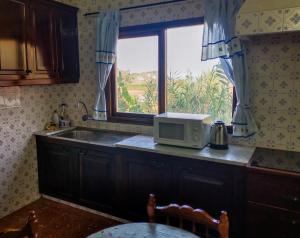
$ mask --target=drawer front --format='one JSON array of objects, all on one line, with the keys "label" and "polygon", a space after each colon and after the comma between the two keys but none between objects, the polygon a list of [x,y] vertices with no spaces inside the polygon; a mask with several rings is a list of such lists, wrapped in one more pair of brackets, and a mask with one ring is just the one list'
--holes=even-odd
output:
[{"label": "drawer front", "polygon": [[176,173],[177,195],[179,199],[179,204],[188,204],[195,208],[200,207],[215,216],[219,216],[220,210],[225,210],[231,214],[231,201],[232,203],[233,185],[232,170],[229,168],[216,165],[212,166],[207,164],[197,163],[191,163],[188,165],[184,164],[180,164],[177,168]]},{"label": "drawer front", "polygon": [[290,177],[279,175],[266,174],[256,173],[252,173],[248,175],[247,184],[247,200],[280,207],[300,212],[300,179],[296,177]]},{"label": "drawer front", "polygon": [[260,205],[254,203],[248,202],[247,209],[247,213],[246,236],[248,238],[264,238],[268,237],[277,238],[300,238],[300,214],[295,213],[284,210],[267,207]]}]

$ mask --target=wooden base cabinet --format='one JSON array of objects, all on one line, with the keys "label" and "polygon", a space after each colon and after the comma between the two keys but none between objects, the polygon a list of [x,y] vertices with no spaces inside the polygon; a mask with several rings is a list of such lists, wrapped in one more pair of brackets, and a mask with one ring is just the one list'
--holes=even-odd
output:
[{"label": "wooden base cabinet", "polygon": [[277,208],[265,206],[265,205],[248,202],[247,209],[247,229],[246,238],[264,238],[268,237],[277,238],[300,238],[300,233],[299,229],[300,225],[300,214],[288,211],[284,209]]},{"label": "wooden base cabinet", "polygon": [[78,168],[77,158],[78,154],[78,149],[74,147],[61,145],[62,144],[45,144],[38,142],[38,154],[39,184],[39,188],[40,192],[49,195],[65,199],[73,199],[76,194],[76,187],[77,179],[75,175]]},{"label": "wooden base cabinet", "polygon": [[146,204],[150,193],[154,193],[159,204],[166,205],[171,203],[188,204],[196,208],[201,208],[218,218],[221,210],[226,210],[230,218],[230,238],[241,238],[242,229],[243,211],[243,169],[239,167],[197,160],[137,151],[112,147],[98,146],[75,142],[60,140],[48,137],[37,136],[38,159],[40,192],[67,200],[133,221],[147,221]]},{"label": "wooden base cabinet", "polygon": [[157,159],[157,155],[138,153],[126,151],[124,156],[122,156],[122,167],[121,171],[122,175],[122,181],[123,197],[125,201],[122,201],[123,205],[122,209],[125,217],[131,220],[147,220],[147,217],[145,204],[147,204],[148,198],[150,193],[154,193],[161,203],[166,204],[171,202],[174,197],[173,185],[172,174],[172,162],[167,159]]},{"label": "wooden base cabinet", "polygon": [[300,176],[294,173],[280,172],[274,170],[251,168],[249,168],[247,180],[247,197],[246,230],[246,238],[263,238],[267,237],[278,238],[299,238],[300,236]]},{"label": "wooden base cabinet", "polygon": [[124,218],[135,221],[147,221],[145,206],[149,193],[155,193],[158,204],[163,205],[167,205],[171,203],[184,204],[188,204],[196,208],[201,208],[217,217],[219,216],[221,210],[226,210],[230,218],[230,237],[235,237],[240,238],[242,233],[243,225],[244,184],[243,169],[239,167],[185,158],[181,158],[153,153],[122,149],[119,149],[121,155],[122,167],[121,171],[122,175],[123,200],[122,207]]},{"label": "wooden base cabinet", "polygon": [[102,150],[92,150],[82,149],[79,154],[79,200],[84,203],[105,212],[111,212],[115,204],[116,192],[116,168],[114,154],[101,151]]},{"label": "wooden base cabinet", "polygon": [[190,162],[188,166],[184,163],[178,164],[176,171],[177,177],[177,191],[180,204],[189,204],[194,207],[201,206],[206,208],[211,214],[215,216],[219,216],[221,210],[227,210],[231,208],[231,204],[233,193],[233,188],[232,183],[233,179],[232,174],[230,167],[221,165],[216,166],[205,163]]},{"label": "wooden base cabinet", "polygon": [[113,210],[119,211],[115,207],[117,173],[116,172],[116,155],[110,148],[86,145],[78,142],[68,142],[47,137],[37,136],[38,169],[39,177],[39,189],[41,193],[81,204],[82,205],[105,212],[115,214]]}]

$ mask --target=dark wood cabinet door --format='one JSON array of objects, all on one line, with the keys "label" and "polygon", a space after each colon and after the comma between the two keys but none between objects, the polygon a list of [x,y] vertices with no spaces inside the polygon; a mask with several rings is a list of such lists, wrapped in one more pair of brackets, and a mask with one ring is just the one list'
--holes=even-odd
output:
[{"label": "dark wood cabinet door", "polygon": [[230,237],[242,237],[243,227],[244,203],[243,197],[244,191],[240,187],[244,181],[244,178],[239,175],[233,166],[229,166],[215,163],[208,163],[204,161],[193,161],[189,160],[184,163],[179,163],[176,167],[175,178],[177,186],[177,196],[179,204],[187,204],[195,208],[199,208],[203,209],[216,218],[220,217],[220,212],[223,210],[227,212],[230,220]]},{"label": "dark wood cabinet door", "polygon": [[127,212],[127,218],[132,220],[147,219],[146,208],[147,201],[150,193],[155,194],[159,204],[167,204],[171,203],[174,197],[172,193],[172,162],[167,163],[163,160],[154,155],[139,153],[135,155],[130,155],[127,157],[122,158],[123,166],[124,198],[125,202],[124,207]]},{"label": "dark wood cabinet door", "polygon": [[296,211],[300,213],[300,176],[285,176],[278,174],[273,174],[257,170],[258,171],[249,169],[249,175],[247,179],[247,200],[263,204],[280,207],[286,209]]},{"label": "dark wood cabinet door", "polygon": [[85,150],[80,152],[80,184],[79,199],[86,204],[91,206],[102,211],[110,212],[114,204],[115,194],[115,165],[114,154],[106,153],[102,151],[91,150],[87,152]]},{"label": "dark wood cabinet door", "polygon": [[211,214],[215,216],[219,216],[221,210],[227,211],[230,215],[233,190],[232,171],[228,168],[218,164],[212,165],[204,163],[199,161],[198,163],[193,162],[185,163],[185,165],[181,164],[177,166],[177,172],[175,173],[177,177],[178,191],[178,199],[180,204],[188,204],[195,208],[201,208],[205,210]]},{"label": "dark wood cabinet door", "polygon": [[246,238],[264,238],[268,237],[277,238],[300,238],[300,214],[296,213],[290,212],[284,209],[273,208],[265,206],[250,202],[248,202],[247,211],[247,219]]},{"label": "dark wood cabinet door", "polygon": [[56,79],[58,75],[58,62],[57,39],[56,20],[55,18],[54,7],[46,2],[42,1],[32,1],[31,7],[32,27],[32,54],[33,74],[32,78],[43,79]]},{"label": "dark wood cabinet door", "polygon": [[27,59],[28,51],[28,23],[29,5],[27,0],[1,0],[0,3],[0,80],[17,80],[26,78],[29,69],[28,64],[28,57]]},{"label": "dark wood cabinet door", "polygon": [[62,198],[70,198],[74,197],[75,190],[76,184],[76,176],[78,156],[78,150],[72,147],[54,144],[50,144],[46,145],[42,145],[39,150],[41,151],[39,158],[39,166],[40,188],[41,192],[49,195],[56,196]]},{"label": "dark wood cabinet door", "polygon": [[77,8],[53,1],[43,0],[0,0],[0,86],[30,85],[39,84],[72,83],[77,83],[79,80],[79,63],[77,21]]},{"label": "dark wood cabinet door", "polygon": [[79,80],[79,57],[78,40],[77,17],[77,10],[72,8],[68,9],[65,8],[56,10],[57,29],[58,31],[58,53],[59,51],[58,57],[60,82],[65,83],[77,83]]}]

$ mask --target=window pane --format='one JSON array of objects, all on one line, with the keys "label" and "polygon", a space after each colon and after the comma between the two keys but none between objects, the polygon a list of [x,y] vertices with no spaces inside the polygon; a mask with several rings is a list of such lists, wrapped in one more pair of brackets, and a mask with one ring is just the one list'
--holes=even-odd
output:
[{"label": "window pane", "polygon": [[202,34],[203,30],[203,25],[197,25],[195,26],[172,28],[167,30],[167,110],[171,112],[200,113],[211,114],[213,119],[220,119],[230,124],[232,117],[232,104],[233,86],[227,79],[220,65],[218,60],[201,61]]},{"label": "window pane", "polygon": [[117,71],[116,89],[117,99],[117,111],[120,112],[156,114],[158,113],[158,36],[150,36],[146,37],[123,39],[118,40]]}]

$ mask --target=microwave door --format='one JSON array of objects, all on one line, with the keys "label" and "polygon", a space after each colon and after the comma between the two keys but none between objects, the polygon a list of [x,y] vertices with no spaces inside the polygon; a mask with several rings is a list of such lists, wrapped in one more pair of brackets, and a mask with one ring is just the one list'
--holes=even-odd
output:
[{"label": "microwave door", "polygon": [[186,140],[186,123],[184,122],[177,122],[165,120],[160,122],[159,121],[158,130],[158,134],[159,142],[162,143],[178,145],[184,145]]},{"label": "microwave door", "polygon": [[165,122],[161,122],[159,125],[159,138],[166,139],[168,139],[182,141],[184,140],[184,124],[172,123]]}]

